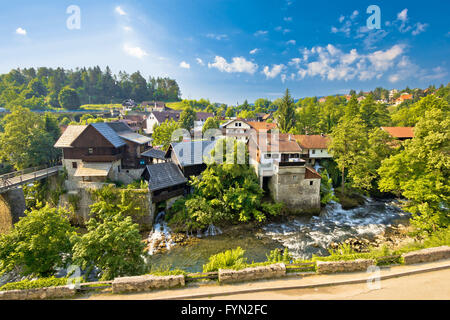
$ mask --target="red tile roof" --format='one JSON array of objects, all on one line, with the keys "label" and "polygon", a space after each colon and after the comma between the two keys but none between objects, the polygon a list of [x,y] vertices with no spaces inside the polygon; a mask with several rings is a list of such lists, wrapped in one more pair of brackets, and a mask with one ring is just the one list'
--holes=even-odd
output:
[{"label": "red tile roof", "polygon": [[300,146],[305,149],[327,149],[330,138],[324,135],[294,135],[295,139],[299,142]]},{"label": "red tile roof", "polygon": [[251,126],[251,127],[257,131],[266,131],[278,128],[276,123],[260,122],[255,122],[251,121],[246,123]]},{"label": "red tile roof", "polygon": [[302,150],[293,135],[280,133],[277,140],[275,135],[268,133],[266,139],[261,135],[257,134],[256,137],[257,143],[259,148],[268,151],[286,152],[290,152],[294,153],[296,152],[300,153]]},{"label": "red tile roof", "polygon": [[315,170],[312,168],[307,166],[305,172],[305,179],[321,179],[321,175]]},{"label": "red tile roof", "polygon": [[381,127],[381,129],[389,133],[392,137],[397,138],[414,138],[414,132],[413,127]]}]

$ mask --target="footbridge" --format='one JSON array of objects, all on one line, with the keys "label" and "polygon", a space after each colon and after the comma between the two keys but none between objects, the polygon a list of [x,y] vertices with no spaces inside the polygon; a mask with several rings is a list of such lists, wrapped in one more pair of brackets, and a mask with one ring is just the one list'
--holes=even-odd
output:
[{"label": "footbridge", "polygon": [[4,193],[8,191],[19,187],[22,185],[47,178],[56,174],[64,168],[60,165],[57,166],[44,166],[24,169],[24,170],[17,171],[2,175],[0,175],[0,194]]}]

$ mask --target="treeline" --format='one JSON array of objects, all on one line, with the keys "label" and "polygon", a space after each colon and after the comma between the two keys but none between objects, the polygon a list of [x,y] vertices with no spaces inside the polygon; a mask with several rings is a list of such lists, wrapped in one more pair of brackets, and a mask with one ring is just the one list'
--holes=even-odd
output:
[{"label": "treeline", "polygon": [[147,100],[170,101],[179,101],[181,94],[180,89],[175,79],[165,78],[156,78],[150,77],[147,81],[138,71],[131,74],[122,71],[117,75],[113,74],[108,66],[103,72],[99,66],[91,68],[84,68],[72,70],[66,70],[62,68],[55,69],[43,67],[37,68],[13,69],[9,73],[0,75],[0,107],[11,109],[15,106],[20,106],[35,110],[41,110],[51,108],[60,108],[75,109],[84,104],[98,104],[121,103],[126,99],[132,99],[139,103]]}]

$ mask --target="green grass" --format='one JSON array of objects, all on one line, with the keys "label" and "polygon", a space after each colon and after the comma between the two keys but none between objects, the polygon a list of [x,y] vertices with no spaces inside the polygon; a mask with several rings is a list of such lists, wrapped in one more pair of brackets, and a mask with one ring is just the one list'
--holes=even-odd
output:
[{"label": "green grass", "polygon": [[68,281],[68,278],[60,278],[51,277],[47,278],[41,278],[34,280],[30,280],[26,279],[21,281],[8,283],[0,287],[0,291],[17,290],[31,289],[40,288],[50,287],[63,286],[67,285]]},{"label": "green grass", "polygon": [[80,106],[80,109],[87,110],[104,110],[113,109],[122,108],[122,105],[120,104],[86,104]]},{"label": "green grass", "polygon": [[186,108],[186,104],[185,104],[181,101],[177,102],[167,102],[166,105],[169,108],[176,110],[184,110]]},{"label": "green grass", "polygon": [[210,256],[208,263],[203,265],[203,272],[209,272],[218,271],[219,269],[232,268],[239,268],[246,267],[246,259],[244,256],[245,251],[240,246],[235,249],[229,250]]}]

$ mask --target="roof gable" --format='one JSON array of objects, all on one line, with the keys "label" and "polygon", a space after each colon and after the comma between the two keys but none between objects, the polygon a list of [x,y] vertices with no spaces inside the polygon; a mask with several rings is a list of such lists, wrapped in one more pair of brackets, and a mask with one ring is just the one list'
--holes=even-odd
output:
[{"label": "roof gable", "polygon": [[330,141],[330,137],[323,135],[294,135],[295,139],[299,142],[300,146],[305,149],[327,149]]},{"label": "roof gable", "polygon": [[175,155],[178,162],[181,166],[198,165],[204,163],[204,156],[209,157],[211,152],[214,148],[217,141],[209,141],[204,140],[200,141],[190,141],[186,142],[172,143],[170,148]]},{"label": "roof gable", "polygon": [[69,125],[64,131],[55,144],[54,147],[59,148],[70,148],[72,147],[72,143],[78,138],[87,127],[87,125]]},{"label": "roof gable", "polygon": [[181,184],[186,183],[187,179],[183,175],[178,166],[173,163],[162,163],[150,165],[147,165],[146,170],[149,175],[149,190],[154,191]]}]

